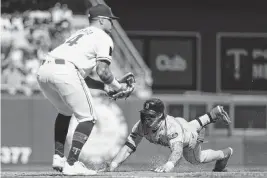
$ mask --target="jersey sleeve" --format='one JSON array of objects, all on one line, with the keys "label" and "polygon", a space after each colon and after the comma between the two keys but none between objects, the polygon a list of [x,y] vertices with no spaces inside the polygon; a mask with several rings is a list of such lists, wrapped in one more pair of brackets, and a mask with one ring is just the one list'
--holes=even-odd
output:
[{"label": "jersey sleeve", "polygon": [[114,45],[112,39],[107,35],[108,36],[103,36],[103,37],[97,40],[96,47],[96,57],[97,61],[105,61],[109,63],[110,65],[112,58],[113,51]]},{"label": "jersey sleeve", "polygon": [[126,143],[127,147],[128,145],[134,152],[136,148],[141,141],[143,137],[143,131],[142,126],[140,121],[138,121],[133,127],[131,132],[127,139]]},{"label": "jersey sleeve", "polygon": [[184,133],[183,129],[179,123],[175,122],[172,122],[168,124],[167,137],[169,144],[170,145],[175,142],[182,142],[183,144]]}]

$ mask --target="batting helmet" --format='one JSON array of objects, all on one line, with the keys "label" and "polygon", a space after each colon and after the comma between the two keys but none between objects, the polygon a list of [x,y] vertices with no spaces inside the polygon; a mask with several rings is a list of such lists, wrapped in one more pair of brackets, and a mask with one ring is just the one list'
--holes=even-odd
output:
[{"label": "batting helmet", "polygon": [[143,106],[143,108],[140,112],[143,114],[154,115],[156,115],[164,113],[165,109],[165,107],[163,101],[160,101],[162,100],[155,98],[151,98],[153,99],[146,100]]}]

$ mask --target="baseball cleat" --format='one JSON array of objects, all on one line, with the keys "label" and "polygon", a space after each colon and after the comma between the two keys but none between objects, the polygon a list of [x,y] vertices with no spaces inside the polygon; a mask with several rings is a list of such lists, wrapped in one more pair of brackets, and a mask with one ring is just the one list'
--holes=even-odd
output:
[{"label": "baseball cleat", "polygon": [[77,161],[73,164],[75,165],[69,165],[67,161],[66,160],[65,165],[63,169],[63,174],[66,175],[96,175],[97,173],[96,171],[86,168],[86,166],[81,162]]},{"label": "baseball cleat", "polygon": [[229,116],[225,110],[224,110],[222,106],[217,106],[213,108],[210,112],[211,118],[212,116],[213,121],[217,121],[218,119],[223,120],[228,126],[231,122],[230,118]]},{"label": "baseball cleat", "polygon": [[64,157],[60,157],[59,155],[55,154],[54,156],[53,154],[53,159],[52,168],[57,171],[62,172],[62,170],[65,164],[66,160],[66,158]]},{"label": "baseball cleat", "polygon": [[225,169],[227,165],[229,159],[232,155],[233,153],[233,149],[230,147],[227,148],[223,150],[222,150],[225,156],[225,158],[216,161],[215,168],[214,167],[213,172],[226,172],[226,169]]}]

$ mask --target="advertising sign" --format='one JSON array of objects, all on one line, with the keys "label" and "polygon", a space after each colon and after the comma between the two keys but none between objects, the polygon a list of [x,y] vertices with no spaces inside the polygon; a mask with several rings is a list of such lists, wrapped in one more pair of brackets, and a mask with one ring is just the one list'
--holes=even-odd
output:
[{"label": "advertising sign", "polygon": [[217,83],[217,89],[223,91],[227,90],[238,91],[267,91],[267,34],[247,33],[219,33],[217,36],[217,70],[218,74]]},{"label": "advertising sign", "polygon": [[197,87],[197,64],[198,52],[197,37],[187,36],[186,37],[180,36],[161,36],[159,37],[151,37],[151,40],[149,42],[149,66],[152,71],[153,81],[154,79],[153,88],[156,89],[190,89],[195,90]]}]

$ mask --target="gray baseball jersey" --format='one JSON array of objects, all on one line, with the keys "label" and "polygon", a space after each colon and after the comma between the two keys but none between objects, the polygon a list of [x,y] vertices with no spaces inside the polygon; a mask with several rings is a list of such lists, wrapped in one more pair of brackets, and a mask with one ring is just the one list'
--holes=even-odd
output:
[{"label": "gray baseball jersey", "polygon": [[134,126],[131,133],[128,137],[127,141],[131,143],[135,147],[139,144],[143,137],[145,137],[149,142],[169,147],[172,142],[182,142],[184,147],[194,144],[197,134],[195,130],[191,128],[190,124],[184,119],[179,117],[174,117],[167,115],[166,119],[162,121],[161,122],[159,128],[155,131],[145,125],[142,124],[139,120]]}]

